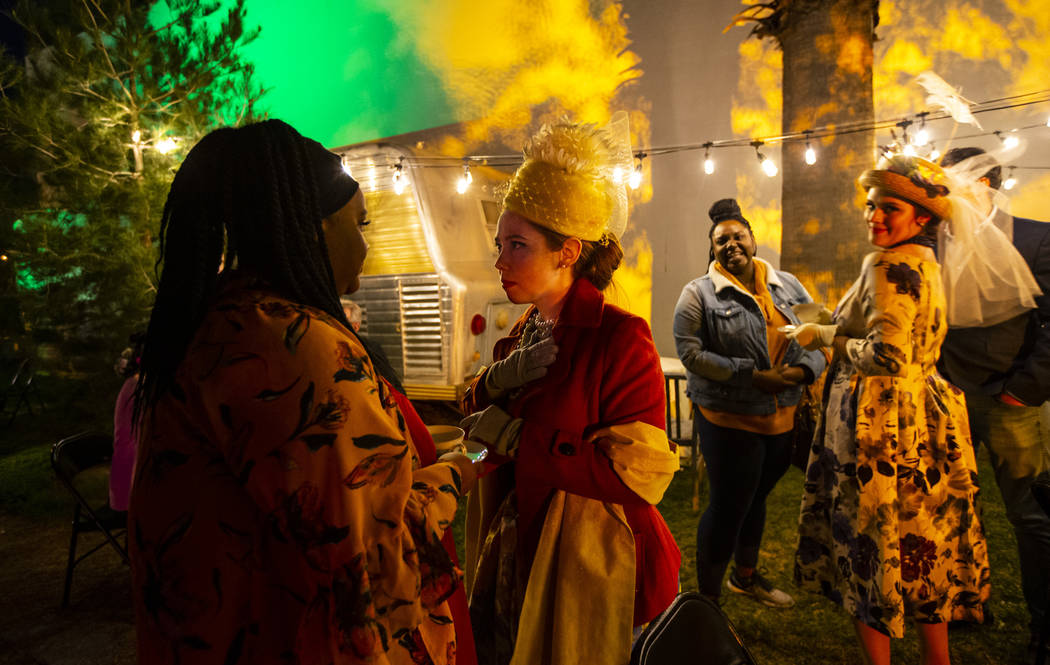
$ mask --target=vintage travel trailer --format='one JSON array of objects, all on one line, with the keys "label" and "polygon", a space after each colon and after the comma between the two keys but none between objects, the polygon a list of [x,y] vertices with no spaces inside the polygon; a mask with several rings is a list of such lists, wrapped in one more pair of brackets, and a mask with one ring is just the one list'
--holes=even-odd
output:
[{"label": "vintage travel trailer", "polygon": [[362,188],[372,224],[363,229],[369,248],[359,291],[346,297],[362,307],[362,333],[382,346],[394,367],[402,373],[407,394],[412,399],[455,400],[482,365],[489,362],[494,341],[505,335],[525,308],[508,302],[493,265],[497,254],[493,240],[499,213],[496,189],[510,174],[489,167],[471,166],[471,184],[460,194],[456,183],[464,174],[463,165],[427,160],[414,149],[391,142],[372,142],[333,149]]}]

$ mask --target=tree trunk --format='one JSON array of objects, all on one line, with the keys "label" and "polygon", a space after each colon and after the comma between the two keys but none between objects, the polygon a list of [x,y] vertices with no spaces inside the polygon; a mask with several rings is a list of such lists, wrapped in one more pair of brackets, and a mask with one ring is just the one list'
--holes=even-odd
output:
[{"label": "tree trunk", "polygon": [[[782,268],[798,276],[816,300],[833,306],[855,278],[868,247],[862,214],[863,198],[855,183],[862,171],[871,167],[875,156],[874,132],[868,131],[812,140],[818,161],[812,166],[804,162],[805,142],[787,142],[782,147]],[[783,129],[785,133],[861,120],[873,121],[872,47],[877,14],[877,0],[784,0],[782,18],[776,30],[771,30],[783,50]]]}]

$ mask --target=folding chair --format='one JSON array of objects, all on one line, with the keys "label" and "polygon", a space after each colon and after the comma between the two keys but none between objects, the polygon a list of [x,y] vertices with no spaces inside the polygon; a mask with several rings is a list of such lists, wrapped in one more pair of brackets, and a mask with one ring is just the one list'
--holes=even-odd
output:
[{"label": "folding chair", "polygon": [[35,397],[38,404],[43,411],[44,403],[34,383],[35,373],[30,359],[26,358],[20,362],[9,384],[5,387],[4,392],[0,400],[0,414],[5,409],[8,401],[13,401],[13,406],[8,423],[8,427],[12,424],[19,411],[24,404],[30,414],[34,414],[32,403],[30,397]]},{"label": "folding chair", "polygon": [[[113,439],[107,435],[91,433],[82,433],[63,439],[54,445],[51,452],[51,464],[58,478],[72,494],[75,499],[67,564],[62,601],[62,607],[68,606],[74,568],[85,558],[109,544],[126,564],[130,564],[126,544],[127,513],[114,511],[108,507],[108,502],[93,507],[83,491],[83,484],[76,481],[86,470],[102,468],[108,470],[112,455]],[[88,551],[77,557],[78,537],[85,532],[99,532],[104,538]],[[118,541],[123,536],[124,544]]]}]

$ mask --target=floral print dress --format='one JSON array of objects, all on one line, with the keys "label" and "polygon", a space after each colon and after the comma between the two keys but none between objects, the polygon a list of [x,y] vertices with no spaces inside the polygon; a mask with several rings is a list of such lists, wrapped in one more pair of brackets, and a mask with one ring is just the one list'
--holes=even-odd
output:
[{"label": "floral print dress", "polygon": [[824,594],[861,622],[894,637],[902,637],[905,616],[929,623],[982,618],[981,602],[989,596],[989,570],[986,544],[977,509],[977,469],[962,392],[938,375],[935,366],[947,326],[939,265],[909,252],[891,249],[866,256],[861,275],[840,303],[835,315],[840,334],[848,334],[847,357],[836,360],[827,379],[823,417],[815,434],[805,478],[795,570],[796,580],[802,588]]},{"label": "floral print dress", "polygon": [[440,540],[455,515],[461,481],[455,465],[439,462],[424,468],[391,388],[376,373],[360,341],[327,314],[259,289],[228,289],[204,318],[176,373],[175,383],[146,416],[131,503],[130,545],[137,620],[138,658],[140,663],[425,664],[455,664],[455,629],[446,601],[459,584],[460,575]]}]

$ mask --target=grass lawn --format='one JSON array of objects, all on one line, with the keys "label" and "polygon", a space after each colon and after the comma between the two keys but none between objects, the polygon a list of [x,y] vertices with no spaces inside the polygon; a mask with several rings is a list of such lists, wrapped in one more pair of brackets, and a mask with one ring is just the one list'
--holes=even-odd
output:
[{"label": "grass lawn", "polygon": [[[5,580],[18,579],[17,562],[4,554],[20,539],[33,537],[32,531],[50,534],[36,546],[47,550],[48,557],[32,563],[47,580],[61,580],[71,500],[53,478],[49,462],[49,445],[61,438],[88,429],[112,431],[112,404],[120,384],[116,376],[91,385],[41,377],[39,383],[48,407],[43,415],[20,414],[11,428],[0,420],[0,554]],[[771,495],[761,561],[771,581],[797,598],[795,607],[778,611],[726,592],[724,608],[760,664],[860,663],[850,620],[838,608],[824,598],[795,591],[791,578],[802,477],[800,472],[792,467]],[[980,456],[984,522],[988,535],[993,575],[992,607],[997,619],[996,625],[951,633],[953,662],[971,664],[1021,662],[1028,635],[1027,614],[1020,591],[1016,544],[985,456]],[[695,529],[700,514],[692,510],[693,476],[688,470],[680,472],[659,507],[683,552],[682,590],[695,590]],[[16,613],[32,617],[34,634],[47,630],[46,621],[83,622],[74,615],[14,608],[3,601],[0,606],[0,652],[15,648],[31,652],[25,633],[7,629],[22,619]],[[915,631],[909,627],[906,637],[893,643],[895,662],[912,663],[919,661]],[[57,587],[26,595],[42,607],[57,605]],[[127,569],[115,564],[107,573],[120,585]],[[90,584],[90,572],[80,573],[73,594]],[[52,662],[37,655],[23,662]],[[0,657],[0,663],[22,663]],[[86,561],[83,567],[89,571],[94,564]],[[701,510],[706,496],[701,493]]]}]

